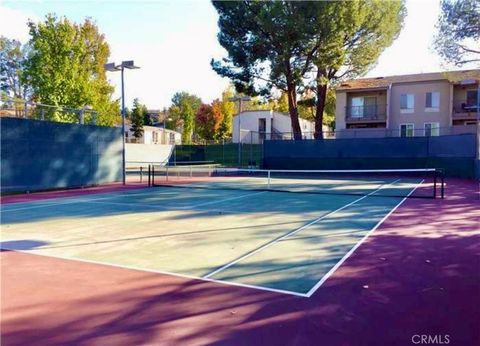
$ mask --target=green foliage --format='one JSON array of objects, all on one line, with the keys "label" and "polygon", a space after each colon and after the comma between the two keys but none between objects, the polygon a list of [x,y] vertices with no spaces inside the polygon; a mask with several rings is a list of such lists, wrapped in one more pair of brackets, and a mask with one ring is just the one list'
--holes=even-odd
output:
[{"label": "green foliage", "polygon": [[364,0],[366,1],[320,1],[314,2],[266,1],[262,2],[242,1],[212,1],[219,15],[219,42],[228,51],[228,57],[222,61],[211,61],[212,68],[219,74],[232,80],[237,91],[252,95],[263,95],[272,96],[275,89],[285,92],[287,102],[277,105],[283,109],[288,108],[292,121],[292,127],[296,138],[301,138],[301,131],[298,121],[298,112],[297,97],[307,90],[315,93],[317,102],[315,114],[316,127],[321,133],[328,84],[343,78],[352,78],[366,73],[374,64],[383,50],[391,44],[400,32],[405,15],[405,7],[403,1]]},{"label": "green foliage", "polygon": [[133,106],[132,110],[130,114],[131,126],[131,131],[133,132],[133,136],[138,139],[142,137],[143,135],[144,130],[143,130],[146,107],[140,103],[138,98],[136,98],[135,100],[134,98]]},{"label": "green foliage", "polygon": [[219,74],[231,79],[237,91],[253,96],[258,95],[271,96],[274,88],[288,93],[289,110],[292,121],[292,125],[296,138],[301,138],[301,131],[298,119],[298,111],[296,101],[297,89],[302,86],[304,76],[310,67],[311,59],[307,58],[309,41],[305,35],[310,24],[304,18],[311,6],[309,2],[269,1],[259,2],[245,1],[212,1],[219,15],[219,24],[220,32],[218,36],[219,42],[228,52],[228,58],[221,61],[211,61],[212,68]]},{"label": "green foliage", "polygon": [[14,98],[25,99],[29,99],[31,92],[31,88],[30,88],[23,70],[29,51],[29,45],[22,45],[18,40],[11,40],[0,35],[0,89],[4,94]]},{"label": "green foliage", "polygon": [[[36,99],[42,103],[54,105],[66,105],[73,108],[81,108],[89,106],[98,112],[98,124],[103,125],[113,125],[119,122],[119,106],[118,101],[111,101],[113,87],[107,82],[104,66],[110,53],[109,47],[105,40],[103,35],[99,33],[97,26],[90,19],[86,19],[82,24],[75,24],[64,18],[58,18],[53,15],[47,15],[45,21],[39,23],[29,22],[30,33],[31,37],[30,44],[32,51],[26,63],[25,73],[29,78]],[[73,116],[54,114],[52,120],[72,122],[76,121]]]},{"label": "green foliage", "polygon": [[195,95],[190,94],[184,91],[175,93],[172,99],[172,104],[168,110],[169,120],[167,124],[168,128],[177,130],[181,128],[182,136],[182,143],[187,144],[191,142],[194,127],[195,115],[202,104],[201,99]]},{"label": "green foliage", "polygon": [[446,62],[461,66],[470,62],[480,63],[480,2],[477,0],[442,0],[441,5],[441,13],[437,24],[438,32],[435,39],[434,46],[438,53]]},{"label": "green foliage", "polygon": [[193,131],[194,123],[194,119],[195,113],[191,103],[184,101],[180,108],[182,110],[183,120],[182,139],[182,143],[188,144],[191,143]]},{"label": "green foliage", "polygon": [[222,98],[220,106],[221,110],[222,118],[219,127],[217,137],[219,139],[223,139],[230,138],[232,135],[233,116],[235,112],[235,104],[228,99],[234,96],[233,90],[229,86],[222,94]]},{"label": "green foliage", "polygon": [[152,126],[153,124],[152,120],[149,114],[148,115],[148,110],[146,106],[144,105],[143,104],[143,109],[144,125],[148,126]]}]

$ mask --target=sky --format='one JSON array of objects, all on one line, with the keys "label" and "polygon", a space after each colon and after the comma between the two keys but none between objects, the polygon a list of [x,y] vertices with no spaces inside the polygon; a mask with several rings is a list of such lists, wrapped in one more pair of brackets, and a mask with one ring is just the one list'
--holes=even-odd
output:
[{"label": "sky", "polygon": [[[208,0],[118,1],[74,1],[44,1],[40,0],[24,1],[0,1],[0,35],[26,42],[28,38],[27,20],[40,21],[50,12],[80,23],[87,17],[94,19],[110,46],[111,52],[110,61],[134,60],[136,65],[141,66],[140,70],[127,70],[125,76],[126,105],[130,106],[134,98],[138,98],[150,109],[159,109],[170,106],[172,95],[178,91],[186,91],[200,96],[205,103],[221,96],[221,92],[228,86],[229,81],[219,76],[211,69],[210,62],[212,58],[217,59],[226,56],[226,52],[217,41],[217,13]],[[407,0],[407,9],[408,13],[403,30],[397,40],[383,52],[376,66],[365,77],[441,71],[446,69],[432,48],[435,26],[440,10],[439,0]],[[115,96],[119,98],[120,86],[120,73],[111,73],[107,76],[116,89]]]}]

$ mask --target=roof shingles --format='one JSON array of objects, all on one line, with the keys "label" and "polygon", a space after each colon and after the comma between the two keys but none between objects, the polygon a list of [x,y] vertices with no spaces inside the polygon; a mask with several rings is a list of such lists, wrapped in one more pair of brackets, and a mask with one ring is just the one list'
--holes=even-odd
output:
[{"label": "roof shingles", "polygon": [[397,83],[402,83],[421,82],[443,80],[447,80],[453,83],[457,83],[463,80],[473,80],[480,81],[480,69],[474,70],[448,71],[443,72],[429,73],[416,74],[393,76],[348,80],[340,84],[336,89],[338,91],[357,89],[370,89],[387,88],[389,85]]}]

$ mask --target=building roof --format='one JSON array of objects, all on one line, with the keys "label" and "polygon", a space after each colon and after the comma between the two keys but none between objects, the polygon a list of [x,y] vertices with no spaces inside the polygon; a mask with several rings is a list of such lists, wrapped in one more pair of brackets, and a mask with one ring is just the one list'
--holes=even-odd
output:
[{"label": "building roof", "polygon": [[456,83],[467,80],[471,80],[480,81],[480,69],[473,70],[449,71],[431,73],[427,73],[404,75],[369,78],[348,80],[340,84],[336,89],[337,91],[356,89],[377,89],[386,88],[390,85],[396,83],[422,82],[442,80],[448,80],[449,82]]}]

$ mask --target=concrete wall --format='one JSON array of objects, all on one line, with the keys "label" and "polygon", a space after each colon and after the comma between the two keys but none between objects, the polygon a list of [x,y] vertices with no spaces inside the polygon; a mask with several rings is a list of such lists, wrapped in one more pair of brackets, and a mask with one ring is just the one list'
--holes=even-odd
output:
[{"label": "concrete wall", "polygon": [[[438,82],[405,83],[392,85],[391,94],[390,115],[389,123],[390,129],[399,129],[400,124],[407,123],[413,123],[416,132],[421,132],[424,128],[424,123],[438,122],[440,127],[449,127],[451,115],[450,96],[450,84],[446,81],[436,81]],[[426,95],[427,92],[440,92],[440,106],[438,111],[429,111],[425,109]],[[414,108],[413,113],[402,114],[400,111],[400,104],[401,94],[414,94]]]},{"label": "concrete wall", "polygon": [[122,129],[116,128],[87,125],[68,124],[17,118],[0,118],[1,150],[1,192],[20,192],[60,188],[85,186],[122,181]]},{"label": "concrete wall", "polygon": [[126,160],[126,167],[136,167],[148,165],[150,163],[166,163],[169,159],[174,147],[173,145],[149,144],[139,144],[127,143],[125,148]]}]

